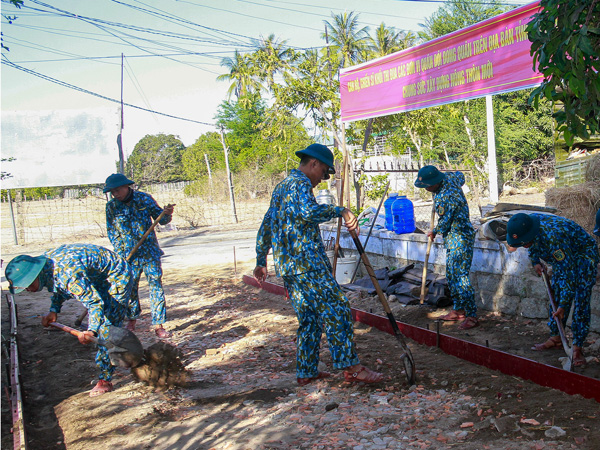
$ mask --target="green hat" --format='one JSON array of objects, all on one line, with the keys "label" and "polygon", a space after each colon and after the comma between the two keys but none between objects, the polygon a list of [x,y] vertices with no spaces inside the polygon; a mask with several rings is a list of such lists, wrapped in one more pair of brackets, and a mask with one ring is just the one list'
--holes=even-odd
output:
[{"label": "green hat", "polygon": [[117,174],[112,174],[106,179],[105,186],[103,190],[104,193],[110,192],[111,190],[121,186],[134,184],[134,181],[130,180],[122,174],[116,173]]},{"label": "green hat", "polygon": [[507,243],[512,247],[519,247],[530,242],[535,238],[539,231],[540,225],[540,220],[538,216],[522,213],[518,213],[511,217],[507,225]]},{"label": "green hat", "polygon": [[47,258],[43,256],[34,257],[27,255],[19,255],[9,262],[5,271],[5,276],[9,283],[9,289],[12,294],[16,294],[21,292],[28,288],[35,280],[44,266],[47,260]]},{"label": "green hat", "polygon": [[315,143],[310,145],[306,148],[302,150],[295,152],[296,156],[301,157],[304,155],[309,156],[315,158],[325,164],[329,167],[328,174],[335,174],[334,157],[332,152],[327,146],[320,144]]},{"label": "green hat", "polygon": [[425,188],[433,186],[443,181],[446,176],[441,172],[434,166],[428,165],[421,168],[418,173],[417,178],[413,184],[418,188]]}]

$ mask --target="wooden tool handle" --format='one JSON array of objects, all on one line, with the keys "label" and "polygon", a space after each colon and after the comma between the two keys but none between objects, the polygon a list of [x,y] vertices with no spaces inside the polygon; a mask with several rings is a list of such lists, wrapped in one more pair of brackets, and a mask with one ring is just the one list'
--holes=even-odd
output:
[{"label": "wooden tool handle", "polygon": [[[138,242],[129,253],[125,259],[129,262],[135,253],[158,224],[161,219],[163,218],[166,213],[164,209],[161,213],[148,229],[143,235]],[[175,206],[172,204],[168,204],[165,209],[171,206]]]},{"label": "wooden tool handle", "polygon": [[[71,334],[79,338],[79,337],[83,335],[83,332],[74,329],[65,325],[61,324],[57,322],[51,322],[49,325]],[[92,342],[98,344],[98,338],[94,337],[88,337]]]},{"label": "wooden tool handle", "polygon": [[[425,297],[426,283],[428,264],[431,249],[433,241],[433,238],[429,237],[427,245],[427,248],[424,263],[422,275],[422,281],[420,299],[420,304],[424,304]],[[432,207],[431,219],[430,226],[430,230],[434,230],[433,229],[435,218],[435,203]]]}]

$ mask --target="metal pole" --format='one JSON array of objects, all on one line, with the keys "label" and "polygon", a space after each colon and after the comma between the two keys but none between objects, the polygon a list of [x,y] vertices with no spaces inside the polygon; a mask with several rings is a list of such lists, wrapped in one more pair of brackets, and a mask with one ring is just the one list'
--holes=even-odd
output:
[{"label": "metal pole", "polygon": [[490,95],[486,95],[486,105],[487,127],[488,149],[488,173],[489,181],[490,201],[497,204],[499,199],[498,194],[498,180],[496,154],[495,137],[492,96]]}]

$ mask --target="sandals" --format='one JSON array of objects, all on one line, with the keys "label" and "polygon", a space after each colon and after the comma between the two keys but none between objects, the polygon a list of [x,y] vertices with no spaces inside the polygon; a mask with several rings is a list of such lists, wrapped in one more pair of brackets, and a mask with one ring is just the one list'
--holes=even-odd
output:
[{"label": "sandals", "polygon": [[477,318],[475,317],[469,316],[457,327],[462,330],[467,330],[479,326],[479,322]]},{"label": "sandals", "polygon": [[376,383],[380,382],[384,379],[384,375],[381,373],[375,372],[371,370],[366,367],[361,365],[355,372],[344,371],[344,377],[346,382],[361,382],[370,384],[371,383]]},{"label": "sandals", "polygon": [[457,321],[461,321],[466,319],[464,312],[460,312],[455,310],[451,310],[451,312],[443,316],[442,316],[438,318],[444,321],[453,321],[453,322]]},{"label": "sandals", "polygon": [[556,340],[551,337],[548,340],[542,343],[536,344],[532,347],[531,346],[531,350],[538,351],[543,351],[558,348],[562,348],[562,344],[560,340]]},{"label": "sandals", "polygon": [[321,379],[328,378],[332,376],[332,374],[327,372],[319,372],[317,376],[313,377],[303,378],[297,378],[297,382],[299,386],[304,386],[312,382],[313,381]]},{"label": "sandals", "polygon": [[113,386],[111,382],[104,380],[99,380],[95,387],[91,390],[89,396],[91,397],[95,397],[112,391],[113,390]]},{"label": "sandals", "polygon": [[158,338],[162,339],[169,338],[171,337],[171,333],[169,332],[161,326],[155,329],[155,333]]}]

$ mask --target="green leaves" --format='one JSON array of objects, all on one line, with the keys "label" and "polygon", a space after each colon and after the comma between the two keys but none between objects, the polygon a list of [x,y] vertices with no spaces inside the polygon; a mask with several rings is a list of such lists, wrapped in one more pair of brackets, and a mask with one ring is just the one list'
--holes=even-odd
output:
[{"label": "green leaves", "polygon": [[587,139],[593,134],[600,133],[600,59],[600,30],[597,26],[600,22],[600,0],[559,1],[553,0],[542,0],[541,5],[543,9],[533,17],[527,27],[535,69],[544,74],[545,78],[540,88],[534,90],[528,102],[537,106],[539,98],[543,97],[552,102],[558,110],[554,114],[558,131],[563,134],[568,145],[572,145],[576,137]]}]

